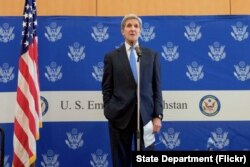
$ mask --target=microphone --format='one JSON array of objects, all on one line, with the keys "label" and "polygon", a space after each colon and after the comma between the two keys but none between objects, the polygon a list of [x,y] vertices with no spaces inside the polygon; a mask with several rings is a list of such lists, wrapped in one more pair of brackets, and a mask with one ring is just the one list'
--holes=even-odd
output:
[{"label": "microphone", "polygon": [[138,63],[142,55],[142,52],[139,46],[136,46],[135,49],[137,56],[138,56],[137,61]]}]

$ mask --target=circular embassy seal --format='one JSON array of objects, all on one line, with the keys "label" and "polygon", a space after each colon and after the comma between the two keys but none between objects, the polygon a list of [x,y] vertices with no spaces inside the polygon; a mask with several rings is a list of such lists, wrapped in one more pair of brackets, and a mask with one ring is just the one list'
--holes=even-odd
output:
[{"label": "circular embassy seal", "polygon": [[46,98],[42,96],[40,96],[41,103],[41,107],[42,115],[43,117],[48,111],[48,106],[49,108],[48,102]]},{"label": "circular embassy seal", "polygon": [[209,116],[215,116],[220,110],[221,105],[220,102],[217,97],[216,97],[212,95],[207,95],[203,97],[200,101],[199,106],[200,110],[204,115]]}]

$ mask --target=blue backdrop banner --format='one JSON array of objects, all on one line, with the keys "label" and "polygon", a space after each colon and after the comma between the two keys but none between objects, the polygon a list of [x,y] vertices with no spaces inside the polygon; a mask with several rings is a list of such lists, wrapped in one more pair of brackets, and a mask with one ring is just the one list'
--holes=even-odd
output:
[{"label": "blue backdrop banner", "polygon": [[[142,35],[139,40],[139,44],[156,50],[160,56],[162,81],[164,114],[163,127],[156,137],[155,147],[159,150],[250,150],[250,107],[249,103],[250,95],[250,39],[249,34],[250,16],[143,16]],[[39,66],[43,117],[43,126],[38,143],[37,166],[41,167],[62,166],[60,167],[112,166],[107,121],[103,114],[103,108],[101,86],[103,71],[103,58],[106,53],[121,46],[124,41],[121,31],[121,17],[86,17],[53,16],[49,17],[38,17],[38,31]],[[6,167],[11,165],[13,150],[13,124],[16,100],[18,62],[21,46],[22,17],[0,17],[0,124],[6,134],[6,152],[4,162]]]}]

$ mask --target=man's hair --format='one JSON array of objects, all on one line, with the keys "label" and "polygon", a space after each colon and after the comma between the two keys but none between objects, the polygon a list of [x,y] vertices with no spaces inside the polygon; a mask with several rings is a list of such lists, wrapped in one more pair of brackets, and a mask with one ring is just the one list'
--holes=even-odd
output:
[{"label": "man's hair", "polygon": [[131,19],[135,19],[138,20],[140,27],[141,29],[142,25],[142,22],[141,17],[140,19],[137,15],[133,14],[129,14],[125,16],[124,16],[121,23],[121,29],[124,29],[126,21]]}]

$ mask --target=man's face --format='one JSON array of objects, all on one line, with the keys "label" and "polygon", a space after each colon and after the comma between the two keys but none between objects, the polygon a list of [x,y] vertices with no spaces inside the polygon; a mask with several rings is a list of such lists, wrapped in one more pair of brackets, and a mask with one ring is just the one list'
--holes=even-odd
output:
[{"label": "man's face", "polygon": [[129,45],[134,45],[137,41],[139,37],[141,31],[139,21],[136,19],[130,19],[125,22],[125,26],[122,30],[122,34],[124,37],[127,43],[131,44]]}]

